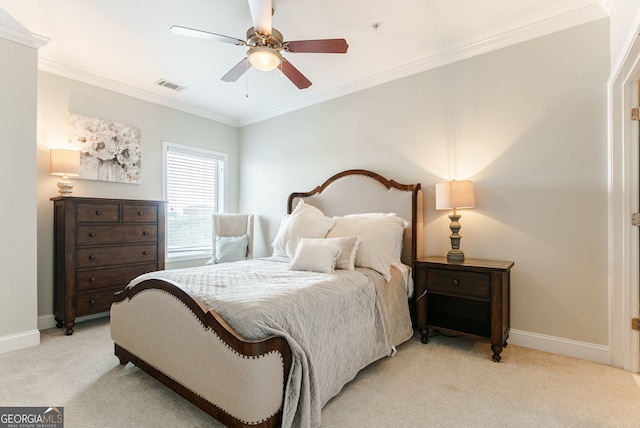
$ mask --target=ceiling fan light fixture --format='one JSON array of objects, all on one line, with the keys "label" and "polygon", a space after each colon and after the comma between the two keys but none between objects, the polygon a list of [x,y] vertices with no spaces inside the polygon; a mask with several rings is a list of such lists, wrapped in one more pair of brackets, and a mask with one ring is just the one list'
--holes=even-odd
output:
[{"label": "ceiling fan light fixture", "polygon": [[252,66],[261,71],[270,71],[279,66],[282,60],[282,56],[277,51],[267,47],[254,47],[249,49],[247,57]]}]

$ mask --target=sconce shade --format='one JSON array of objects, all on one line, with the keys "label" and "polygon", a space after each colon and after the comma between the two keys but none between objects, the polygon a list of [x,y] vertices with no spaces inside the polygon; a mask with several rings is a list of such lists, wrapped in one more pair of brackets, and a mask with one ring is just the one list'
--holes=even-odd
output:
[{"label": "sconce shade", "polygon": [[71,195],[74,184],[67,178],[71,176],[75,177],[79,176],[80,162],[80,156],[79,151],[63,149],[50,149],[50,171],[52,175],[63,177],[58,181],[57,185],[61,196],[67,196]]},{"label": "sconce shade", "polygon": [[80,160],[79,151],[63,149],[50,149],[50,170],[52,175],[60,176],[75,177],[79,175]]},{"label": "sconce shade", "polygon": [[436,184],[436,210],[475,208],[475,200],[472,181],[468,180],[454,181]]}]

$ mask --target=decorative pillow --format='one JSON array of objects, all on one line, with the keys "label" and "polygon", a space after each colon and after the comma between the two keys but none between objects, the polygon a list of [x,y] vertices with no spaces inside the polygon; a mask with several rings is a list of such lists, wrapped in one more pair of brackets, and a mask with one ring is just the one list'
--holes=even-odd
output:
[{"label": "decorative pillow", "polygon": [[355,270],[355,260],[360,241],[358,237],[353,236],[353,237],[321,238],[300,238],[298,244],[298,248],[303,244],[309,243],[316,244],[326,244],[339,246],[341,250],[336,262],[335,269],[351,270]]},{"label": "decorative pillow", "polygon": [[382,274],[388,282],[391,278],[390,269],[396,255],[398,242],[407,222],[403,219],[395,215],[352,215],[354,216],[334,217],[336,223],[327,235],[328,238],[358,236],[361,241],[356,255],[355,266],[371,268]]},{"label": "decorative pillow", "polygon": [[[402,254],[404,238],[404,230],[403,233],[399,234],[394,251],[393,257],[392,264],[398,263],[402,263]],[[395,213],[363,213],[359,214],[353,214],[347,215],[344,217],[377,217],[394,216],[398,215]],[[405,223],[403,224],[405,229],[410,223],[403,219]]]},{"label": "decorative pillow", "polygon": [[301,200],[286,221],[282,224],[274,241],[274,255],[283,255],[281,252],[284,247],[285,255],[292,259],[295,255],[299,237],[318,238],[325,237],[327,233],[335,223],[333,219],[325,216],[319,209]]},{"label": "decorative pillow", "polygon": [[340,253],[340,247],[336,245],[309,243],[299,243],[295,256],[289,266],[289,270],[304,271],[310,271],[324,273],[330,273],[334,272],[336,259]]},{"label": "decorative pillow", "polygon": [[243,260],[247,259],[247,250],[249,239],[248,233],[244,235],[224,237],[220,236],[216,236],[216,255],[215,259],[216,263],[222,263]]}]

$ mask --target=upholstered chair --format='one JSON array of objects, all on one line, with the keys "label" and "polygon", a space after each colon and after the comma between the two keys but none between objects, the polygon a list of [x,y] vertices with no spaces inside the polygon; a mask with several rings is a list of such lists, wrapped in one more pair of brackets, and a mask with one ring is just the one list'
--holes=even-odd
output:
[{"label": "upholstered chair", "polygon": [[212,241],[213,247],[211,259],[206,264],[208,265],[227,262],[237,261],[252,258],[253,254],[253,236],[254,222],[252,214],[215,214],[212,216],[213,226]]}]

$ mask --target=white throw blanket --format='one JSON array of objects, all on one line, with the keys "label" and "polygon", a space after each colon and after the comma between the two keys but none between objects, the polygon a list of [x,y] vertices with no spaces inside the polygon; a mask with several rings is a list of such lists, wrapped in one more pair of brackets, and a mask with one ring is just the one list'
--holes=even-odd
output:
[{"label": "white throw blanket", "polygon": [[143,275],[132,281],[131,286],[146,279],[159,278],[182,285],[220,315],[238,333],[251,341],[273,335],[285,337],[292,351],[291,373],[286,389],[283,417],[283,427],[316,427],[321,425],[321,408],[333,397],[363,368],[372,362],[390,354],[394,346],[411,337],[412,331],[404,285],[400,274],[394,275],[398,286],[394,288],[375,272],[366,268],[354,271],[338,270],[333,274],[293,271],[287,270],[287,263],[273,259],[257,259],[245,261],[192,268],[154,272]]}]

